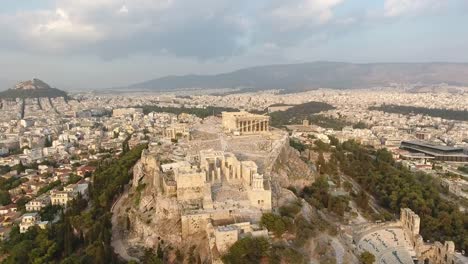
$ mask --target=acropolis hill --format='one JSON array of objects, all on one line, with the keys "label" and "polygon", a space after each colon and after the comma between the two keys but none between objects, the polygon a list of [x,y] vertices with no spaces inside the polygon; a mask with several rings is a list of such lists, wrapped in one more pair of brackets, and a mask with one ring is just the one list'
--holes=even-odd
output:
[{"label": "acropolis hill", "polygon": [[[170,246],[185,252],[196,249],[201,260],[216,262],[227,249],[243,235],[266,236],[268,231],[260,227],[258,223],[263,213],[272,211],[285,201],[290,191],[282,188],[290,185],[312,183],[313,177],[307,166],[289,145],[289,139],[286,132],[268,127],[269,117],[240,112],[223,114],[223,118],[210,117],[201,121],[187,124],[189,135],[183,136],[181,132],[176,140],[169,138],[151,146],[143,152],[140,161],[134,166],[134,176],[131,187],[114,208],[116,227],[123,227],[118,233],[114,242],[131,250],[140,247],[163,247]],[[232,117],[241,117],[240,127],[230,126]],[[284,176],[286,170],[289,174],[289,178]],[[298,175],[296,183],[293,175]]]}]

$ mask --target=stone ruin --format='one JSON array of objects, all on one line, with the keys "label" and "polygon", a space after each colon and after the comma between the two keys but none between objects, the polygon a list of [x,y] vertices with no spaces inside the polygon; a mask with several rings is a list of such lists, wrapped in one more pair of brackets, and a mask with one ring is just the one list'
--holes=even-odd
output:
[{"label": "stone ruin", "polygon": [[393,263],[412,264],[416,263],[421,264],[428,264],[432,263],[443,264],[456,264],[467,263],[468,259],[460,253],[455,251],[455,244],[451,241],[447,241],[443,243],[437,241],[433,243],[428,242],[424,242],[423,237],[419,234],[420,230],[420,217],[409,208],[402,208],[400,214],[400,219],[395,222],[390,222],[374,224],[366,224],[355,229],[352,239],[352,243],[355,249],[357,255],[365,251],[371,252],[376,258],[376,263]]}]

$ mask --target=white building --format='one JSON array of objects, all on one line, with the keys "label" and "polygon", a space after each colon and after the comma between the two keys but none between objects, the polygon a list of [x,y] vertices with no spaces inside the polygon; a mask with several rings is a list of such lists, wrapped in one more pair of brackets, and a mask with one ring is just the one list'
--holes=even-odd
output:
[{"label": "white building", "polygon": [[41,221],[40,217],[38,213],[27,213],[23,215],[21,219],[21,223],[19,225],[20,229],[20,233],[24,233],[28,231],[29,228],[34,226],[38,226],[42,229],[44,229],[47,227],[48,223],[48,221]]}]

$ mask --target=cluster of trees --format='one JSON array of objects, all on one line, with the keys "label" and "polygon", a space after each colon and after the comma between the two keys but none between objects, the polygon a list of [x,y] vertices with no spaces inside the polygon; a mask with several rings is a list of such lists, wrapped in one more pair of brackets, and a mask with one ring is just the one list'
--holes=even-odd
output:
[{"label": "cluster of trees", "polygon": [[298,140],[294,139],[290,139],[289,144],[290,146],[294,148],[300,152],[303,152],[306,148],[307,150],[307,146],[303,144]]},{"label": "cluster of trees", "polygon": [[468,110],[455,110],[443,109],[431,108],[408,106],[392,105],[388,105],[384,104],[384,105],[376,107],[370,107],[369,110],[382,111],[388,113],[405,114],[403,115],[415,114],[419,114],[426,115],[434,117],[438,117],[451,120],[468,121]]},{"label": "cluster of trees", "polygon": [[[427,240],[436,241],[451,240],[455,242],[458,249],[468,251],[468,214],[460,212],[457,205],[444,199],[440,194],[442,190],[439,182],[430,175],[412,172],[395,162],[390,152],[384,149],[377,150],[363,146],[354,141],[347,141],[342,144],[334,141],[335,146],[331,154],[334,161],[343,173],[352,177],[369,193],[373,195],[381,206],[396,215],[400,213],[400,208],[410,208],[421,217],[421,235]],[[365,202],[366,197],[362,197]]]},{"label": "cluster of trees", "polygon": [[61,185],[62,184],[60,180],[55,180],[57,181],[52,182],[46,186],[45,186],[40,189],[39,189],[37,194],[40,195],[45,193]]},{"label": "cluster of trees", "polygon": [[3,175],[7,173],[11,170],[10,166],[6,165],[0,165],[0,175]]},{"label": "cluster of trees", "polygon": [[285,231],[286,233],[286,221],[282,219],[282,217],[278,215],[271,213],[266,213],[262,215],[262,216],[260,224],[268,230],[273,232],[277,237],[281,236]]},{"label": "cluster of trees", "polygon": [[352,126],[354,127],[352,128],[357,129],[367,129],[368,127],[369,126],[365,123],[361,121],[360,121]]},{"label": "cluster of trees", "polygon": [[[8,255],[5,263],[119,263],[119,259],[115,254],[111,246],[111,216],[110,209],[117,196],[123,191],[124,185],[128,183],[131,178],[131,168],[141,156],[141,152],[147,146],[141,145],[125,152],[117,159],[107,160],[99,163],[93,176],[93,183],[90,187],[89,194],[90,198],[89,202],[79,197],[69,203],[66,210],[62,211],[60,220],[44,230],[33,228],[21,235],[16,227],[10,232],[10,240],[1,243],[1,251]],[[49,219],[57,212],[57,208],[49,208],[40,214]]]},{"label": "cluster of trees", "polygon": [[292,247],[284,243],[277,243],[271,244],[266,238],[260,237],[256,238],[252,237],[246,237],[239,240],[230,248],[228,252],[223,258],[223,262],[227,264],[246,264],[269,263],[276,264],[285,263],[306,264],[303,254]]},{"label": "cluster of trees", "polygon": [[365,264],[374,264],[375,262],[375,256],[371,253],[367,251],[364,251],[364,252],[360,254],[359,259],[360,263]]},{"label": "cluster of trees", "polygon": [[308,119],[311,124],[314,124],[320,126],[320,127],[329,128],[336,130],[342,130],[344,127],[354,125],[351,123],[346,121],[346,120],[339,118],[335,118],[329,117],[322,115],[313,115]]},{"label": "cluster of trees", "polygon": [[152,112],[163,112],[170,113],[178,115],[184,113],[191,114],[201,118],[203,118],[214,115],[219,115],[223,112],[232,112],[239,111],[238,109],[225,107],[214,107],[210,106],[205,108],[196,108],[174,107],[161,107],[153,105],[146,105],[142,106],[137,106],[143,108],[144,115]]},{"label": "cluster of trees", "polygon": [[[142,263],[149,264],[163,264],[164,262],[164,258],[163,260],[164,255],[162,250],[160,246],[158,244],[158,247],[156,251],[156,254],[153,250],[149,249],[146,249],[143,256],[141,260]],[[130,261],[129,264],[136,264],[139,262],[134,261]],[[194,263],[196,262],[192,262],[190,263]]]},{"label": "cluster of trees", "polygon": [[279,111],[270,113],[271,121],[271,125],[277,127],[281,127],[286,125],[293,124],[302,123],[302,120],[306,119],[310,119],[313,114],[319,113],[323,111],[333,110],[335,108],[327,103],[319,102],[310,102],[294,106],[285,111]]},{"label": "cluster of trees", "polygon": [[[322,232],[333,229],[329,224],[318,216],[310,219],[306,219],[301,212],[303,203],[298,199],[279,208],[279,213],[264,213],[259,224],[275,234],[276,239],[269,241],[263,238],[255,238],[247,237],[237,241],[223,258],[224,262],[229,264],[242,263],[306,263],[304,256],[298,249],[304,246],[310,239],[318,234],[318,231]],[[285,234],[296,237],[292,243],[285,243],[281,237]]]},{"label": "cluster of trees", "polygon": [[5,177],[0,177],[0,205],[7,205],[11,203],[11,199],[9,191],[10,190],[17,187],[22,183],[28,180],[24,179],[12,177],[8,179],[4,178]]},{"label": "cluster of trees", "polygon": [[305,199],[308,203],[319,209],[327,208],[329,211],[334,213],[341,218],[344,217],[344,213],[350,210],[348,206],[349,202],[349,197],[345,196],[334,196],[330,194],[328,180],[326,176],[320,176],[314,183],[309,186],[307,186],[302,190],[301,197]]},{"label": "cluster of trees", "polygon": [[468,166],[461,166],[457,168],[458,170],[464,173],[467,173],[468,175]]},{"label": "cluster of trees", "polygon": [[0,92],[0,98],[4,99],[13,100],[17,98],[36,98],[47,97],[51,98],[62,97],[67,98],[67,93],[58,89],[54,88],[48,88],[44,89],[25,90],[21,89],[9,89],[5,91]]},{"label": "cluster of trees", "polygon": [[[78,236],[74,235],[70,220],[74,216],[79,215],[79,213],[87,207],[87,201],[79,197],[71,202],[69,207],[65,212],[61,211],[61,220],[54,224],[43,230],[38,227],[32,227],[26,233],[20,234],[18,226],[14,226],[10,233],[10,238],[2,243],[1,251],[9,256],[4,261],[4,263],[55,263],[62,259],[62,263],[78,263],[67,257],[72,254],[74,249],[79,248],[80,245],[84,243],[84,238],[82,235]],[[93,259],[86,259],[91,263]]]},{"label": "cluster of trees", "polygon": [[223,258],[223,262],[227,264],[253,264],[262,263],[262,260],[267,259],[270,252],[270,246],[269,242],[266,238],[260,237],[258,238],[246,237],[239,240],[230,247],[229,251]]}]

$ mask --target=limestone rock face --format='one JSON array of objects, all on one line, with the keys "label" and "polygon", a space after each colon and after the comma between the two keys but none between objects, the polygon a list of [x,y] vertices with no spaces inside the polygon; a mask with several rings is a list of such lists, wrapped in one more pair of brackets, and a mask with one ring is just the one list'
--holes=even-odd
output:
[{"label": "limestone rock face", "polygon": [[141,200],[139,207],[129,212],[130,223],[130,238],[137,238],[142,242],[145,247],[154,247],[162,240],[176,245],[181,243],[181,237],[178,208],[177,201],[174,199],[159,197],[143,196]]},{"label": "limestone rock face", "polygon": [[[234,139],[222,140],[214,140],[216,146],[221,145],[229,146],[228,150],[232,150],[236,156],[240,156],[242,164],[259,164],[258,168],[263,174],[259,182],[255,181],[255,177],[251,178],[255,188],[246,191],[241,183],[233,181],[229,184],[209,184],[199,185],[193,181],[187,182],[177,181],[178,174],[171,171],[163,171],[161,164],[167,164],[169,150],[163,145],[151,150],[144,150],[140,159],[133,168],[133,180],[127,194],[123,195],[122,202],[118,214],[126,229],[121,231],[123,240],[128,248],[155,248],[159,245],[163,247],[178,250],[185,256],[189,256],[195,252],[202,262],[206,261],[211,262],[214,257],[210,248],[207,230],[208,223],[207,219],[214,219],[219,222],[230,218],[231,211],[221,209],[233,203],[238,203],[238,208],[248,208],[246,214],[252,219],[260,219],[262,211],[251,211],[251,201],[262,201],[262,206],[269,208],[276,207],[298,200],[293,192],[284,188],[291,186],[302,186],[310,184],[314,180],[314,176],[308,165],[300,157],[298,152],[289,146],[289,139],[287,133],[282,133],[268,139],[256,139],[252,145],[252,136],[246,139],[242,138],[233,143]],[[211,141],[206,142],[191,141],[186,151],[189,157],[201,152]],[[187,175],[196,176],[196,173],[185,175],[184,181],[189,179]],[[174,191],[172,182],[180,185]],[[217,208],[213,207],[213,198],[217,203]],[[237,195],[245,191],[246,197]],[[227,155],[223,157],[228,161],[231,156]],[[213,209],[217,209],[216,213],[212,213]]]},{"label": "limestone rock face", "polygon": [[26,90],[45,89],[50,89],[51,87],[46,83],[38,79],[34,79],[32,80],[31,80],[20,82],[19,83],[15,85],[15,89],[22,90]]},{"label": "limestone rock face", "polygon": [[[127,227],[120,232],[124,234],[122,238],[127,249],[131,249],[156,248],[160,246],[164,248],[170,245],[174,248],[181,250],[183,252],[189,249],[193,244],[189,245],[182,240],[180,206],[175,196],[171,196],[164,192],[161,186],[162,181],[159,168],[160,164],[159,160],[152,154],[148,150],[144,150],[140,159],[133,168],[133,178],[127,194],[122,196],[123,201],[122,205],[118,210],[119,222],[126,224],[118,225]],[[139,256],[138,250],[136,250],[135,256]]]},{"label": "limestone rock face", "polygon": [[276,178],[279,183],[281,187],[286,188],[291,186],[295,187],[302,188],[314,182],[315,178],[314,174],[308,164],[301,159],[298,151],[287,144],[285,144],[282,148],[274,163],[272,171],[272,178],[275,179]]},{"label": "limestone rock face", "polygon": [[138,185],[140,181],[144,176],[144,167],[140,159],[134,166],[133,169],[133,173],[132,186],[138,186]]}]

